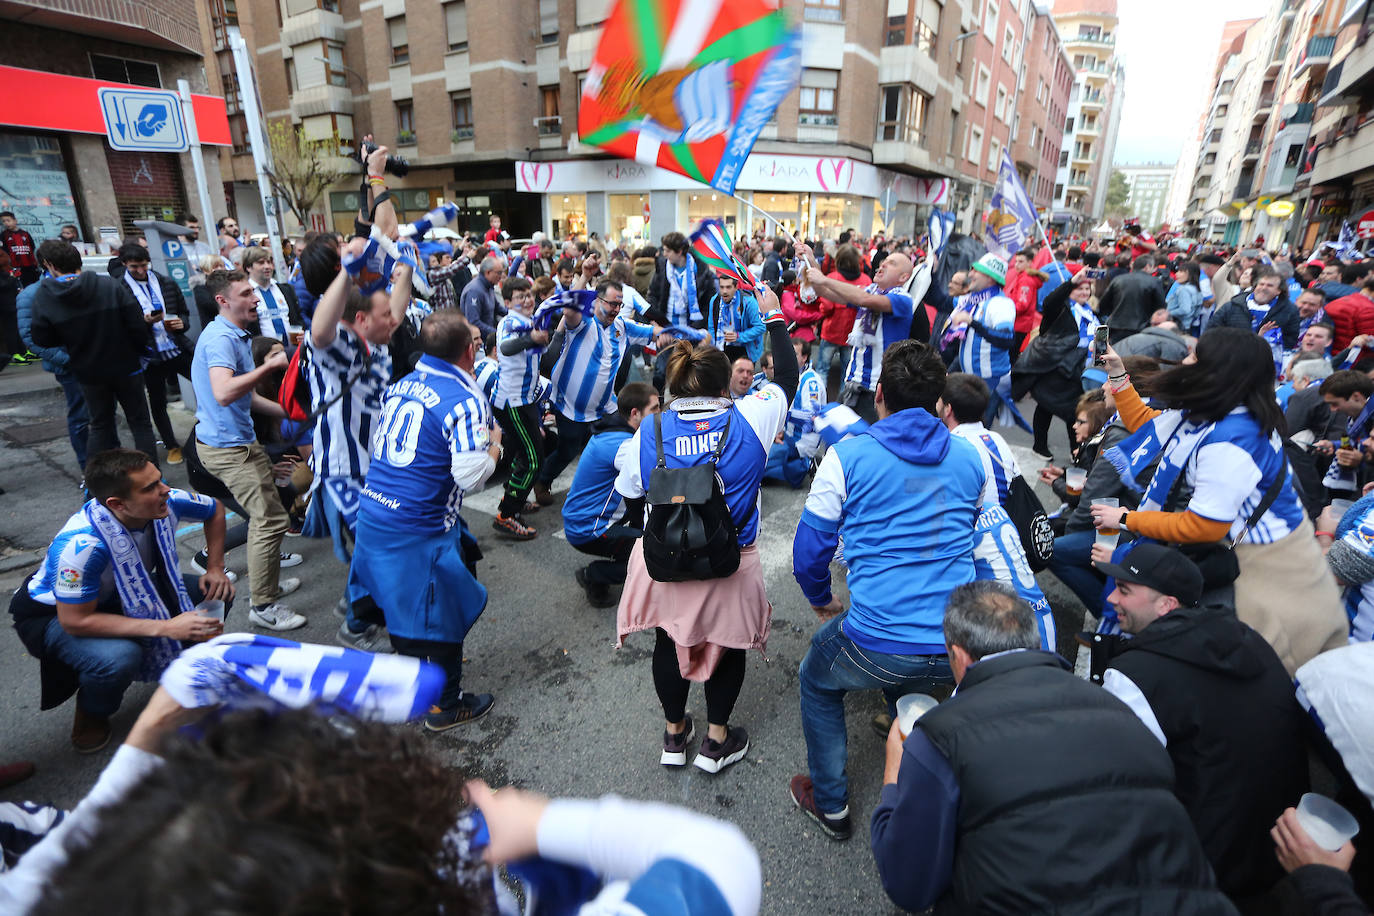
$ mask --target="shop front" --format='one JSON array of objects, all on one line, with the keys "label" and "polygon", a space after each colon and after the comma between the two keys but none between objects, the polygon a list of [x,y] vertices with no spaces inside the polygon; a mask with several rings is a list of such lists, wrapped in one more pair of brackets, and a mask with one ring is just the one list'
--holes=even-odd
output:
[{"label": "shop front", "polygon": [[[686,232],[704,219],[722,219],[732,238],[775,235],[779,228],[802,237],[830,239],[850,228],[867,237],[883,231],[890,236],[919,236],[932,206],[947,206],[951,186],[948,178],[903,175],[847,158],[754,153],[747,158],[733,197],[670,171],[625,160],[563,160],[551,162],[516,162],[516,190],[541,195],[544,230],[559,238],[595,234],[612,244],[630,250],[674,230]],[[878,199],[890,187],[896,203],[884,214]]]}]

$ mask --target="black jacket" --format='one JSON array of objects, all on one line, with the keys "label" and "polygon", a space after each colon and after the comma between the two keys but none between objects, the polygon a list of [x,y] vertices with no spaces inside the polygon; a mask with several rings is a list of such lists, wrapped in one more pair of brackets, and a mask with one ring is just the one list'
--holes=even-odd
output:
[{"label": "black jacket", "polygon": [[957,844],[949,889],[936,906],[936,913],[1181,914],[1234,912],[1217,887],[1187,815],[1173,793],[1173,771],[1166,751],[1122,702],[1069,672],[1063,660],[1046,652],[1027,651],[986,659],[968,669],[954,698],[923,715],[916,723],[948,761],[958,782]]},{"label": "black jacket", "polygon": [[[298,301],[297,293],[292,284],[278,282],[277,286],[287,304],[288,310],[288,321],[292,327],[304,327]],[[246,328],[255,336],[261,334],[259,323],[256,319]],[[211,322],[218,313],[218,306],[216,305],[215,313],[210,318]],[[198,309],[200,304],[198,299]]]},{"label": "black jacket", "polygon": [[1166,308],[1165,294],[1159,282],[1150,274],[1140,271],[1131,271],[1112,280],[1100,302],[1098,310],[1110,330],[1109,339],[1114,343],[1149,326],[1151,315],[1157,310]]},{"label": "black jacket", "polygon": [[[158,273],[150,268],[148,272],[149,276],[156,279],[164,306],[165,317],[179,317],[185,326],[181,332],[167,332],[183,353],[193,353],[195,347],[187,335],[190,328],[188,307],[184,296],[174,280]],[[115,281],[127,288],[127,284],[122,275]]]},{"label": "black jacket", "polygon": [[[669,297],[669,283],[666,270],[666,257],[660,256],[646,297],[650,305],[649,317],[665,326],[670,324],[667,313]],[[703,316],[708,314],[710,300],[717,292],[711,271],[697,263],[695,275],[695,289],[698,307]],[[705,327],[704,320],[695,326]],[[694,257],[689,252],[688,257]]]},{"label": "black jacket", "polygon": [[1235,897],[1265,892],[1283,877],[1268,831],[1286,807],[1295,806],[1309,785],[1303,723],[1305,716],[1294,695],[1292,682],[1275,652],[1262,637],[1224,608],[1181,608],[1156,620],[1132,639],[1124,641],[1110,666],[1129,678],[1144,695],[1167,740],[1175,774],[1175,794],[1189,813],[1223,891]]},{"label": "black jacket", "polygon": [[[1295,305],[1281,294],[1271,304],[1261,323],[1276,322],[1282,332],[1285,349],[1293,349],[1298,345],[1301,317]],[[1228,302],[1216,308],[1206,327],[1232,327],[1250,330],[1255,328],[1252,316],[1247,305],[1248,293],[1239,293]]]},{"label": "black jacket", "polygon": [[151,331],[133,294],[123,282],[91,272],[83,272],[72,281],[44,278],[34,298],[32,309],[31,338],[41,347],[66,347],[70,358],[69,369],[81,383],[100,384],[124,378],[141,370],[142,359],[151,341]]}]

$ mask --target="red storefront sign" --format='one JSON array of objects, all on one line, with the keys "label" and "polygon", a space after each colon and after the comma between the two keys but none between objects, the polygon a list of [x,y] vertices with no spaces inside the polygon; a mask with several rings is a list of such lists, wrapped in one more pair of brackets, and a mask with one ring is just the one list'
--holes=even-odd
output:
[{"label": "red storefront sign", "polygon": [[[105,135],[106,131],[97,92],[100,87],[129,88],[125,84],[5,66],[0,66],[0,84],[7,88],[0,96],[0,124],[32,129]],[[192,103],[199,139],[202,144],[229,146],[232,142],[224,99],[216,96],[192,94]]]},{"label": "red storefront sign", "polygon": [[1362,214],[1358,219],[1356,226],[1356,234],[1358,238],[1369,238],[1374,237],[1374,210],[1369,210]]}]

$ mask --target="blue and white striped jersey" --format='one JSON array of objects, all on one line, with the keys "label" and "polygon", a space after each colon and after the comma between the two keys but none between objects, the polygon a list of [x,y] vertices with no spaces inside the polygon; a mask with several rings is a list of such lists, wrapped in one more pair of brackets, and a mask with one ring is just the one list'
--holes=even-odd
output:
[{"label": "blue and white striped jersey", "polygon": [[590,422],[615,410],[617,404],[614,391],[614,381],[627,347],[648,344],[653,338],[652,327],[617,316],[609,326],[605,326],[594,316],[585,316],[577,327],[566,332],[563,350],[552,371],[553,401],[556,409],[567,418],[580,422]]},{"label": "blue and white striped jersey", "polygon": [[819,434],[814,431],[815,410],[826,402],[826,383],[815,370],[809,366],[800,375],[798,388],[789,410],[784,432],[787,440],[798,447],[798,453],[808,457],[814,456],[819,447]]},{"label": "blue and white striped jersey", "polygon": [[491,399],[492,406],[501,408],[522,406],[537,401],[540,387],[539,366],[540,349],[527,348],[511,355],[504,354],[501,349],[503,343],[509,340],[526,337],[534,328],[532,319],[512,310],[497,323],[496,344],[498,359],[498,379],[494,395]]},{"label": "blue and white striped jersey", "polygon": [[[110,550],[102,537],[91,525],[83,508],[70,517],[49,546],[43,565],[31,577],[27,586],[31,598],[48,606],[59,602],[78,605],[95,599],[102,606],[117,598]],[[173,488],[168,499],[168,509],[173,528],[181,520],[205,521],[215,514],[216,502],[214,498]],[[129,531],[145,564],[153,560],[158,550],[151,523],[141,531]]]},{"label": "blue and white striped jersey", "polygon": [[[993,347],[983,335],[970,324],[959,350],[958,361],[960,371],[976,375],[986,380],[999,378],[1010,373],[1010,351]],[[973,319],[997,335],[1009,339],[1013,336],[1016,313],[1015,303],[1004,295],[996,294],[975,304],[970,304],[969,300],[976,293],[956,298],[957,308],[970,308]]]},{"label": "blue and white striped jersey", "polygon": [[[849,340],[853,348],[844,376],[845,383],[853,382],[870,391],[875,389],[881,372],[882,356],[888,346],[909,336],[913,312],[913,303],[911,298],[900,286],[880,293],[888,298],[893,309],[888,314],[859,308]],[[864,291],[871,293],[879,292],[877,284],[872,284]]]},{"label": "blue and white striped jersey", "polygon": [[1022,474],[1009,446],[1000,434],[987,430],[981,422],[961,423],[951,430],[952,434],[968,440],[977,448],[987,479],[982,496],[983,506],[1005,505],[1011,479]]},{"label": "blue and white striped jersey", "polygon": [[497,389],[499,374],[499,365],[496,359],[486,356],[476,361],[473,372],[475,379],[486,398],[489,404],[494,404]]},{"label": "blue and white striped jersey", "polygon": [[475,379],[462,370],[429,355],[421,357],[414,371],[388,388],[381,424],[372,453],[372,462],[360,500],[360,513],[377,524],[403,525],[407,530],[438,533],[449,530],[457,521],[463,494],[481,486],[495,467],[487,451],[490,443],[491,408]]},{"label": "blue and white striped jersey", "polygon": [[[339,477],[361,481],[367,473],[373,436],[381,409],[382,396],[391,375],[392,360],[387,346],[371,347],[355,332],[341,322],[334,341],[323,349],[316,347],[312,335],[306,335],[305,343],[310,349],[310,382],[312,411],[329,401],[334,401],[319,419],[315,427],[311,465],[317,479]],[[351,378],[355,380],[343,390]]]},{"label": "blue and white striped jersey", "polygon": [[975,579],[980,580],[997,580],[1013,586],[1022,599],[1030,605],[1036,617],[1044,651],[1056,651],[1056,634],[1054,618],[1048,601],[1039,587],[1025,555],[1019,532],[1003,508],[995,504],[985,504],[978,517],[975,528],[974,557]]}]

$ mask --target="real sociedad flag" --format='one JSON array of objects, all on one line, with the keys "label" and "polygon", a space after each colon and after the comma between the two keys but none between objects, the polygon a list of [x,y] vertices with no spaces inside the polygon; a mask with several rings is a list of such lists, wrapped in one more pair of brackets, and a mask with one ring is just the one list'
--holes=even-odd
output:
[{"label": "real sociedad flag", "polygon": [[870,426],[853,409],[843,404],[830,403],[823,405],[813,405],[813,428],[829,448],[841,441],[851,435],[858,435]]},{"label": "real sociedad flag", "polygon": [[984,241],[988,250],[1008,260],[1034,237],[1038,220],[1035,209],[1014,167],[1008,151],[1004,148],[998,172],[998,176],[984,225]]},{"label": "real sociedad flag", "polygon": [[937,255],[942,255],[950,237],[954,232],[957,219],[954,213],[933,208],[928,221],[928,231],[929,245],[933,248]]},{"label": "real sociedad flag", "polygon": [[536,309],[532,317],[534,330],[552,331],[553,327],[565,308],[578,308],[586,318],[593,317],[597,295],[594,289],[587,289],[567,290],[561,291],[550,297]]},{"label": "real sociedad flag", "polygon": [[1359,258],[1356,233],[1349,221],[1343,221],[1337,242],[1328,244],[1342,261],[1355,260]]}]

